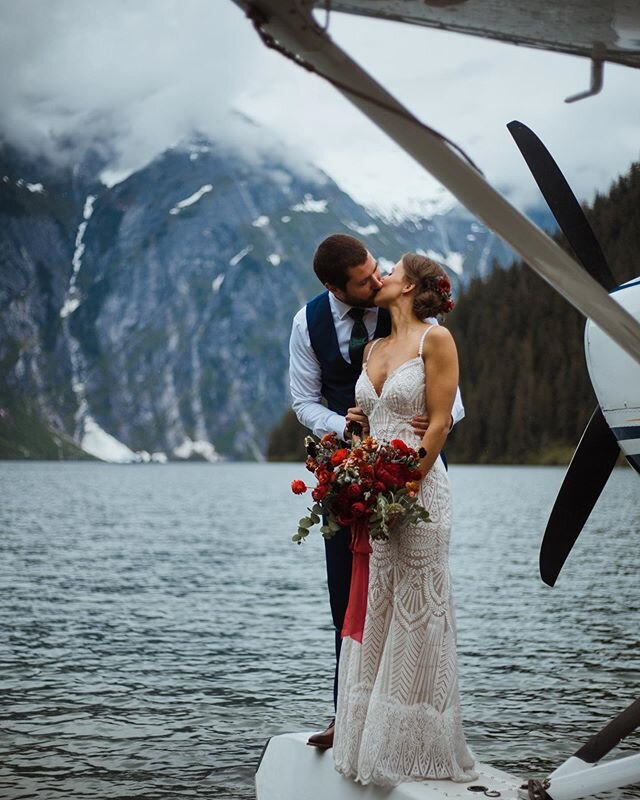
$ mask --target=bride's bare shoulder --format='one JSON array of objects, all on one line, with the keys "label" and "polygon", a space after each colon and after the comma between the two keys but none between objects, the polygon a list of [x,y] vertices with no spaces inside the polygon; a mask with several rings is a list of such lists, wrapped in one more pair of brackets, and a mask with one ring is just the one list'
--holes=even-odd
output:
[{"label": "bride's bare shoulder", "polygon": [[453,339],[451,332],[445,327],[439,324],[434,324],[429,327],[425,325],[425,331],[427,334],[425,337],[425,345],[429,340],[434,341],[449,341]]},{"label": "bride's bare shoulder", "polygon": [[437,351],[442,351],[455,350],[455,341],[450,331],[445,327],[441,325],[434,325],[428,329],[424,338],[423,351],[423,355]]}]

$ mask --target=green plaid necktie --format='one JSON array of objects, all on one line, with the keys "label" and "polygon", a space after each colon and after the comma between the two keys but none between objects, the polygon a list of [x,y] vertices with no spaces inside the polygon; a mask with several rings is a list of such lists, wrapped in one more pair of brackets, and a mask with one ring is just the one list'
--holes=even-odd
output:
[{"label": "green plaid necktie", "polygon": [[349,356],[352,365],[358,369],[361,369],[363,352],[365,346],[368,342],[368,333],[363,318],[365,311],[363,308],[354,308],[349,309],[348,314],[354,321],[349,342]]}]

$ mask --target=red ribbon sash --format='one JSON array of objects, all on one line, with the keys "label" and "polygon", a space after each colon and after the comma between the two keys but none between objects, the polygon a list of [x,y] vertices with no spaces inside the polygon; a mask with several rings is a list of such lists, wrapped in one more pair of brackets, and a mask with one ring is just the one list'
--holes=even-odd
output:
[{"label": "red ribbon sash", "polygon": [[352,568],[349,599],[341,634],[341,638],[350,637],[356,641],[362,643],[367,605],[369,570],[369,558],[372,548],[369,541],[367,520],[355,520],[351,527],[351,539],[350,548],[352,552]]}]

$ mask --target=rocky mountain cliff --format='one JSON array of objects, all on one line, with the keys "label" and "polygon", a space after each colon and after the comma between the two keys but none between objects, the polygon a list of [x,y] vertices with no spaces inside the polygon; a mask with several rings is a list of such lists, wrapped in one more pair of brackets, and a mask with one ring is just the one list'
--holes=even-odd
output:
[{"label": "rocky mountain cliff", "polygon": [[511,256],[504,244],[458,207],[432,217],[392,222],[374,218],[318,170],[276,154],[243,156],[196,136],[188,143],[171,149],[110,188],[98,179],[105,164],[91,154],[71,170],[27,157],[5,143],[0,151],[0,456],[65,458],[87,455],[118,461],[188,458],[262,458],[269,432],[288,405],[287,349],[291,315],[320,288],[310,267],[314,246],[330,232],[350,232],[361,238],[379,259],[393,261],[405,250],[421,249],[447,264],[455,285],[489,272],[494,262],[508,263]]}]

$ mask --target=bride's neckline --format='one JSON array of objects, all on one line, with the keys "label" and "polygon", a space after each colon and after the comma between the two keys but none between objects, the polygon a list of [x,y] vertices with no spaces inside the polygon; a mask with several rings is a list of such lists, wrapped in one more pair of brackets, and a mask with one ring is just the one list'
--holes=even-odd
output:
[{"label": "bride's neckline", "polygon": [[368,373],[367,363],[364,366],[363,373],[366,377],[378,400],[383,396],[385,389],[391,378],[395,376],[399,371],[407,365],[418,360],[424,364],[422,355],[418,355],[406,360],[399,365],[387,375],[382,384],[379,393],[372,381]]}]

